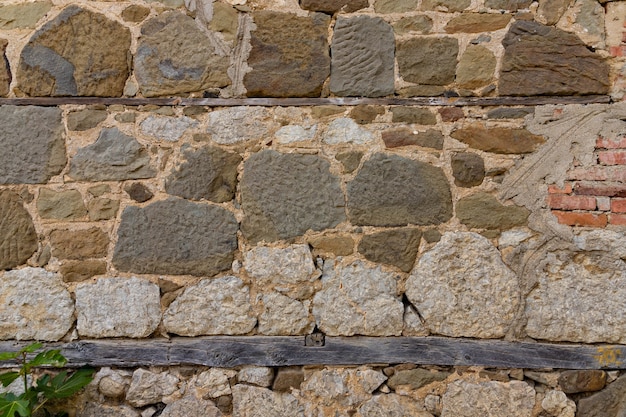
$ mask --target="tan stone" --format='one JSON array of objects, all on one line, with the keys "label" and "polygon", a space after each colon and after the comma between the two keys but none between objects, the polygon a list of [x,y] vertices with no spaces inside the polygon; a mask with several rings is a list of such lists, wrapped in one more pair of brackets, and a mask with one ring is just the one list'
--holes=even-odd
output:
[{"label": "tan stone", "polygon": [[0,97],[5,96],[9,93],[9,88],[12,78],[8,60],[5,55],[6,48],[8,41],[0,38]]},{"label": "tan stone", "polygon": [[313,253],[331,253],[337,256],[346,256],[352,254],[354,250],[354,241],[352,237],[348,235],[339,235],[332,234],[330,235],[314,236],[309,239],[308,242],[314,249]]},{"label": "tan stone", "polygon": [[108,248],[109,240],[108,236],[102,229],[95,227],[88,229],[74,231],[58,229],[51,232],[50,237],[53,256],[63,259],[73,259],[98,258],[106,256]]},{"label": "tan stone", "polygon": [[124,21],[128,22],[137,23],[142,21],[150,14],[150,9],[146,7],[139,5],[131,5],[122,11],[121,15]]},{"label": "tan stone", "polygon": [[467,144],[473,148],[488,152],[500,154],[515,154],[530,153],[536,150],[546,140],[541,136],[532,134],[527,129],[514,129],[497,127],[489,128],[480,123],[473,123],[467,127],[453,131],[450,136]]},{"label": "tan stone", "polygon": [[37,1],[30,3],[22,2],[22,4],[12,4],[0,6],[0,30],[30,28],[34,28],[39,20],[50,11],[52,4],[50,1]]},{"label": "tan stone", "polygon": [[106,198],[97,198],[90,201],[87,205],[90,220],[93,221],[108,220],[113,218],[116,216],[119,209],[120,203],[118,200],[114,200]]},{"label": "tan stone", "polygon": [[22,264],[31,257],[38,247],[36,231],[31,217],[25,208],[19,196],[11,191],[0,191],[0,270],[9,269]]},{"label": "tan stone", "polygon": [[446,33],[476,33],[496,31],[505,27],[511,19],[511,15],[496,13],[498,14],[476,13],[463,13],[449,21],[445,28]]},{"label": "tan stone", "polygon": [[44,219],[67,220],[78,220],[84,217],[88,213],[83,202],[81,193],[77,190],[58,191],[42,188],[40,190],[36,205],[39,215]]},{"label": "tan stone", "polygon": [[456,74],[456,81],[459,86],[463,88],[474,89],[488,84],[493,78],[496,66],[496,58],[490,50],[484,47],[470,44],[461,58],[457,67]]},{"label": "tan stone", "polygon": [[106,273],[106,262],[101,260],[85,260],[83,261],[67,261],[62,264],[59,269],[59,272],[62,276],[64,282],[80,282],[97,275],[101,275]]}]

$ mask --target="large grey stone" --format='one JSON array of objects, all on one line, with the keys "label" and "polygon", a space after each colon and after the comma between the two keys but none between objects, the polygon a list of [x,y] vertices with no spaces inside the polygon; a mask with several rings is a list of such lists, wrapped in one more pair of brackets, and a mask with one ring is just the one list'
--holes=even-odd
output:
[{"label": "large grey stone", "polygon": [[365,235],[359,244],[358,251],[367,259],[371,261],[393,265],[405,272],[410,272],[415,262],[421,238],[421,233],[420,229],[405,228],[400,229],[393,229]]},{"label": "large grey stone", "polygon": [[207,133],[211,133],[211,139],[217,143],[228,145],[240,142],[263,138],[268,131],[268,127],[265,121],[269,116],[268,111],[262,107],[232,107],[221,110],[216,110],[209,113],[207,124]]},{"label": "large grey stone", "polygon": [[103,15],[75,5],[69,5],[56,17],[47,23],[33,35],[21,52],[17,75],[20,91],[30,96],[97,96],[110,97],[121,96],[129,73],[129,64],[128,55],[131,42],[130,31],[119,23],[109,19]]},{"label": "large grey stone", "polygon": [[277,393],[265,388],[257,387],[241,384],[237,384],[232,388],[233,396],[233,417],[304,417],[303,408],[294,395],[287,393]]},{"label": "large grey stone", "polygon": [[219,203],[232,200],[236,191],[237,179],[237,168],[242,159],[238,154],[226,151],[218,147],[209,146],[198,149],[187,148],[182,151],[184,161],[178,164],[166,180],[165,189],[170,194],[188,199],[197,200],[205,199]]},{"label": "large grey stone", "polygon": [[70,162],[69,176],[77,180],[90,181],[117,181],[133,179],[149,178],[154,176],[155,172],[150,165],[150,157],[147,150],[134,138],[126,135],[115,128],[108,128],[101,131],[96,141],[92,144],[79,149]]},{"label": "large grey stone", "polygon": [[382,271],[380,267],[371,267],[361,261],[356,261],[350,264],[343,265],[338,261],[330,261],[325,262],[322,280],[322,290],[318,291],[313,300],[313,312],[319,329],[328,335],[337,336],[367,335],[372,336],[398,336],[402,333],[404,308],[400,299],[397,295],[397,283],[395,274]]},{"label": "large grey stone", "polygon": [[3,300],[0,306],[0,339],[33,340],[56,341],[62,338],[70,329],[74,321],[74,304],[70,295],[63,285],[59,275],[37,268],[27,268],[0,273],[0,291]]},{"label": "large grey stone", "polygon": [[315,323],[309,315],[308,302],[304,303],[281,294],[277,293],[262,295],[263,310],[259,317],[258,333],[265,335],[297,335],[310,334],[313,330]]},{"label": "large grey stone", "polygon": [[22,202],[18,195],[10,191],[0,191],[0,270],[11,269],[24,263],[34,254],[38,247],[38,243],[37,234],[31,216],[23,206]]},{"label": "large grey stone", "polygon": [[493,381],[476,383],[460,380],[449,385],[447,390],[442,399],[442,408],[441,417],[475,417],[496,416],[519,417],[531,417],[535,401],[535,392],[531,386],[521,381],[513,381],[506,383]]},{"label": "large grey stone", "polygon": [[233,259],[233,255],[237,248],[237,235],[238,225],[233,214],[221,207],[189,202],[175,197],[164,201],[159,201],[142,208],[131,206],[126,208],[122,214],[118,234],[118,240],[113,256],[113,264],[118,270],[142,273],[167,274],[188,274],[200,276],[211,276],[220,271],[229,269]]},{"label": "large grey stone", "polygon": [[142,26],[134,61],[135,75],[141,91],[144,96],[149,97],[180,94],[227,86],[231,83],[227,73],[230,58],[217,54],[210,40],[191,17],[177,11],[169,11],[146,21]]},{"label": "large grey stone", "polygon": [[196,398],[193,396],[188,395],[182,399],[169,404],[168,404],[160,415],[162,417],[179,417],[183,416],[188,417],[221,417],[222,414],[212,401],[205,400]]},{"label": "large grey stone", "polygon": [[248,96],[273,97],[319,97],[322,87],[330,72],[330,58],[327,38],[330,21],[329,16],[319,13],[313,13],[305,17],[271,11],[258,11],[252,14],[256,28],[251,34],[251,48],[247,63],[252,70],[245,75],[243,80]]},{"label": "large grey stone", "polygon": [[126,401],[134,407],[141,407],[150,404],[154,404],[162,401],[164,397],[172,394],[177,390],[179,381],[177,377],[166,372],[156,373],[139,368],[133,372],[132,379],[126,395]]},{"label": "large grey stone", "polygon": [[134,278],[100,278],[94,283],[83,283],[78,285],[75,291],[77,316],[77,329],[80,336],[96,338],[115,337],[141,338],[150,336],[159,324],[161,316],[159,287],[153,283],[133,277]]},{"label": "large grey stone", "polygon": [[427,163],[413,160],[399,156],[379,153],[374,155],[364,163],[354,180],[347,184],[349,218],[353,224],[377,226],[403,226],[409,224],[427,225],[443,223],[452,217],[452,204],[449,183],[442,170]]},{"label": "large grey stone", "polygon": [[578,411],[577,415],[581,417],[620,417],[626,414],[626,376],[623,375],[612,383],[605,389],[595,394],[585,398],[580,399],[578,403]]},{"label": "large grey stone", "polygon": [[362,15],[348,18],[340,16],[335,24],[331,52],[332,57],[331,64],[330,91],[340,96],[355,96],[378,97],[393,94],[394,90],[394,36],[392,27],[381,18]]},{"label": "large grey stone", "polygon": [[414,417],[432,417],[432,414],[425,411],[418,401],[413,399],[409,396],[393,394],[374,395],[370,400],[363,403],[358,409],[356,417],[405,417],[409,416]]},{"label": "large grey stone", "polygon": [[423,254],[406,283],[406,296],[417,309],[425,321],[425,325],[431,332],[454,337],[498,338],[504,336],[513,323],[520,301],[520,290],[517,277],[503,262],[497,249],[485,238],[475,233],[463,232],[445,233],[433,249]]},{"label": "large grey stone", "polygon": [[249,289],[238,277],[226,276],[215,279],[204,279],[197,284],[189,287],[171,303],[163,317],[163,324],[168,332],[184,336],[213,335],[237,335],[249,333],[256,325],[256,318],[251,316],[251,306],[249,296]]},{"label": "large grey stone", "polygon": [[372,398],[372,392],[387,380],[382,372],[369,369],[346,369],[338,368],[336,369],[324,369],[313,372],[301,386],[301,392],[304,397],[308,399],[316,400],[316,406],[345,407],[353,407]]},{"label": "large grey stone", "polygon": [[54,175],[59,174],[66,164],[66,154],[63,134],[64,130],[61,118],[61,110],[56,107],[14,106],[6,105],[0,107],[0,125],[2,129],[0,133],[0,146],[2,150],[0,154],[0,184],[32,184],[45,183]]},{"label": "large grey stone", "polygon": [[438,38],[413,38],[403,41],[397,42],[397,47],[396,52],[399,70],[400,74],[405,81],[421,84],[432,85],[446,85],[454,82],[457,60],[457,56],[459,51],[458,40],[451,37],[442,37]]},{"label": "large grey stone", "polygon": [[141,132],[146,135],[154,137],[158,139],[170,142],[174,142],[180,139],[187,129],[198,126],[198,122],[193,119],[184,116],[180,117],[164,117],[150,116],[140,123]]},{"label": "large grey stone", "polygon": [[244,171],[241,183],[241,199],[245,216],[242,223],[242,230],[246,238],[252,242],[286,239],[303,234],[308,230],[321,230],[335,226],[345,220],[344,197],[339,185],[339,180],[329,172],[330,164],[319,156],[294,154],[282,154],[269,149],[252,155],[244,164]]}]

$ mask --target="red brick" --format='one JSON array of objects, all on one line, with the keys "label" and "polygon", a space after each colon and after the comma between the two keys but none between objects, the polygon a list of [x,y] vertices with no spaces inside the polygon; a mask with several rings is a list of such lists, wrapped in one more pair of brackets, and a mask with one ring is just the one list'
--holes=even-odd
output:
[{"label": "red brick", "polygon": [[569,171],[568,172],[568,178],[575,180],[604,181],[626,182],[626,170],[622,167],[594,166],[595,167],[581,168],[575,168]]},{"label": "red brick", "polygon": [[626,215],[624,214],[613,214],[609,215],[609,222],[614,225],[625,225],[626,227]]},{"label": "red brick", "polygon": [[573,212],[557,211],[553,210],[552,212],[557,218],[559,223],[574,226],[603,227],[605,227],[608,221],[607,215],[605,214],[584,213],[578,212]]},{"label": "red brick", "polygon": [[568,194],[572,193],[572,187],[571,183],[564,183],[564,188],[560,188],[556,185],[549,185],[548,188],[548,193],[551,194]]},{"label": "red brick", "polygon": [[596,142],[596,148],[613,149],[626,149],[626,137],[620,137],[613,140],[599,137]]},{"label": "red brick", "polygon": [[615,57],[619,57],[624,56],[626,51],[626,47],[620,46],[611,46],[610,48],[610,52],[611,56]]},{"label": "red brick", "polygon": [[604,183],[600,182],[587,182],[583,183],[578,183],[574,185],[574,194],[579,195],[607,196],[610,197],[626,197],[626,185],[608,185]]},{"label": "red brick", "polygon": [[598,159],[601,164],[608,165],[626,165],[626,151],[618,151],[613,150],[609,151],[598,151]]},{"label": "red brick", "polygon": [[595,197],[587,196],[573,196],[565,195],[553,194],[548,196],[548,204],[551,208],[555,209],[568,210],[596,210],[596,201]]},{"label": "red brick", "polygon": [[611,211],[615,213],[626,213],[626,198],[615,198],[611,200]]}]

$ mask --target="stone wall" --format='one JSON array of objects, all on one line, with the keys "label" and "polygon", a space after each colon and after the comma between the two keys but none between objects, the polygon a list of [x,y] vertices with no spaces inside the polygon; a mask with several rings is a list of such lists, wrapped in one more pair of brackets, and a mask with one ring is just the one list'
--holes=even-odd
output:
[{"label": "stone wall", "polygon": [[[63,342],[100,338],[144,339],[216,335],[297,336],[320,332],[330,336],[437,336],[531,342],[626,344],[626,114],[625,1],[504,0],[116,0],[7,0],[0,5],[0,271],[0,340]],[[432,416],[617,416],[624,412],[621,400],[626,386],[620,371],[501,369],[400,364],[363,364],[359,367],[259,367],[254,363],[235,369],[191,367],[102,369],[74,406],[76,416]],[[606,367],[622,367],[619,358]]]}]

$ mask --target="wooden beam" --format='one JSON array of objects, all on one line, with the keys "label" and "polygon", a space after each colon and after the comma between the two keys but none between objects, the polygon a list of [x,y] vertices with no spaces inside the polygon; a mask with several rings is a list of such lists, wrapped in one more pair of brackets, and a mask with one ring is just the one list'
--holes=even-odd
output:
[{"label": "wooden beam", "polygon": [[[243,336],[211,336],[211,337],[130,340],[84,340],[61,344],[47,344],[48,348],[60,348],[68,360],[68,366],[75,367],[86,365],[122,367],[192,365],[219,367],[234,367],[242,365],[275,366],[306,365],[355,365],[379,363],[411,363],[429,365],[453,365],[535,369],[540,368],[583,369],[626,369],[626,345],[585,345],[512,342],[496,340],[479,340],[433,337],[328,337],[315,343],[306,343],[305,337]],[[5,341],[0,343],[0,351],[15,351],[28,343]]]},{"label": "wooden beam", "polygon": [[545,96],[523,97],[426,97],[404,98],[358,98],[354,97],[312,98],[184,98],[180,97],[170,98],[113,98],[91,97],[41,97],[19,98],[0,98],[0,105],[20,105],[54,106],[71,104],[78,105],[90,105],[95,104],[136,106],[147,105],[170,106],[197,106],[218,107],[241,106],[313,106],[328,105],[351,106],[363,104],[376,105],[427,106],[514,106],[519,105],[530,106],[550,104],[580,104],[607,103],[611,101],[609,96],[601,95],[591,96]]}]

